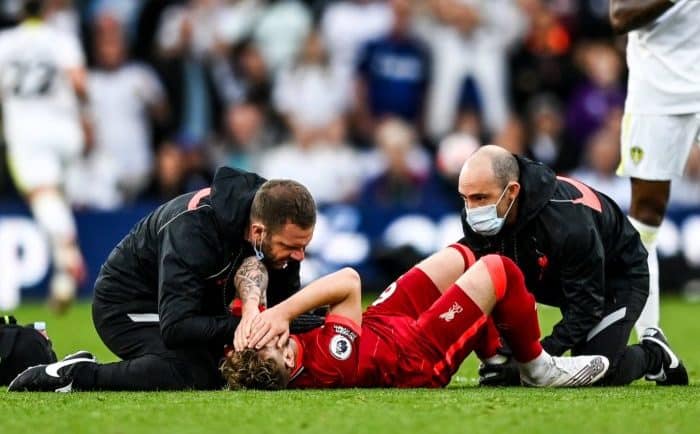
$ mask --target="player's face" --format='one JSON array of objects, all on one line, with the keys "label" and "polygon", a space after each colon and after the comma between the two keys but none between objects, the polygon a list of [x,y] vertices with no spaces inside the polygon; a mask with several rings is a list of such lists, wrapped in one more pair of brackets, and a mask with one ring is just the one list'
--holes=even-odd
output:
[{"label": "player's face", "polygon": [[279,269],[285,268],[289,260],[302,261],[305,256],[305,250],[312,238],[314,228],[303,229],[295,224],[287,223],[277,233],[269,233],[265,232],[262,243],[262,249],[265,256],[265,261],[273,268]]},{"label": "player's face", "polygon": [[295,347],[292,345],[291,340],[282,348],[278,348],[277,343],[277,339],[273,339],[272,341],[258,351],[261,356],[266,359],[270,359],[274,360],[280,370],[286,371],[287,375],[288,375],[295,369],[296,357]]}]

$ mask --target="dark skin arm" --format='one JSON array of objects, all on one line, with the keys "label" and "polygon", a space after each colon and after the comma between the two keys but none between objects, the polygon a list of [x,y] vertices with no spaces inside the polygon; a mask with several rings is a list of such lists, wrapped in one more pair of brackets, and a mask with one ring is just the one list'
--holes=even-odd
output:
[{"label": "dark skin arm", "polygon": [[675,4],[668,0],[611,0],[610,5],[610,19],[611,25],[616,34],[621,34],[626,33],[648,24],[657,18]]}]

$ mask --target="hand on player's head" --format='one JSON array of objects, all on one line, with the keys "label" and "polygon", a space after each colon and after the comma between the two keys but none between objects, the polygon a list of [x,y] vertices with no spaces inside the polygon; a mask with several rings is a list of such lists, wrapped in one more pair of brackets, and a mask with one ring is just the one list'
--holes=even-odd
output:
[{"label": "hand on player's head", "polygon": [[247,339],[247,348],[261,349],[266,346],[275,339],[278,349],[285,346],[289,337],[289,320],[281,310],[277,307],[273,307],[261,313],[253,319],[250,330],[250,334]]},{"label": "hand on player's head", "polygon": [[282,351],[274,347],[267,347],[263,350],[258,351],[251,349],[233,352],[226,356],[220,368],[223,377],[229,389],[234,390],[247,389],[270,390],[278,390],[286,388],[289,382],[290,374],[283,359]]}]

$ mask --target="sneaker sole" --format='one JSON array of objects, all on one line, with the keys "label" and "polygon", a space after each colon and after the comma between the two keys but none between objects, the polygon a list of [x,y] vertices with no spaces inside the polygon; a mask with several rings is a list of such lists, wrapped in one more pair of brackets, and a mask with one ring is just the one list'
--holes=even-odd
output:
[{"label": "sneaker sole", "polygon": [[570,379],[558,387],[577,387],[593,385],[596,382],[605,376],[609,368],[609,362],[607,358],[600,357],[593,360]]}]

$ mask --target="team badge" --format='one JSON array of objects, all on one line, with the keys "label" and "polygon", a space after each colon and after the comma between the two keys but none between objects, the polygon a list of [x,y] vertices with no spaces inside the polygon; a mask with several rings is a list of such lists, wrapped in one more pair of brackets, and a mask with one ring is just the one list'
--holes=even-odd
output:
[{"label": "team badge", "polygon": [[635,146],[630,149],[630,157],[632,161],[636,164],[640,163],[644,156],[644,152],[640,147],[636,146]]},{"label": "team badge", "polygon": [[456,315],[462,312],[463,310],[462,306],[456,302],[454,302],[452,306],[449,309],[449,310],[439,315],[439,318],[444,320],[446,322],[450,322],[454,319]]},{"label": "team badge", "polygon": [[329,349],[334,358],[343,361],[348,359],[352,353],[352,346],[350,340],[346,337],[342,335],[335,335],[330,342]]}]

